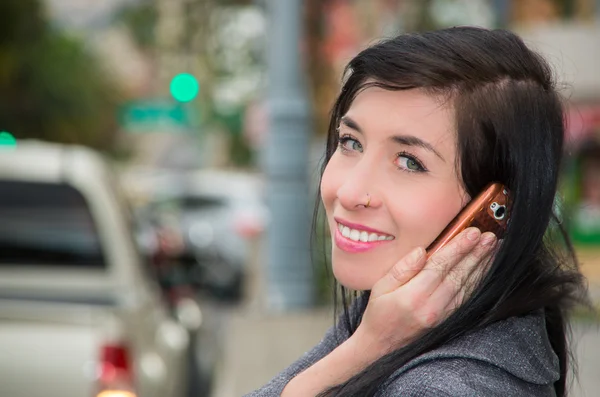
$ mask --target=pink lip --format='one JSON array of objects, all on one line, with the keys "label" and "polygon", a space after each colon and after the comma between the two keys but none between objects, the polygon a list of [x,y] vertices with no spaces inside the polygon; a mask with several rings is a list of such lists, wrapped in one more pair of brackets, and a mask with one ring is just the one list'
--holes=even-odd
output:
[{"label": "pink lip", "polygon": [[334,240],[337,247],[346,252],[353,253],[360,253],[368,251],[373,249],[383,244],[390,242],[394,240],[386,240],[369,242],[355,241],[347,238],[343,236],[336,226]]},{"label": "pink lip", "polygon": [[354,229],[371,233],[375,233],[379,235],[390,235],[386,233],[363,225],[348,222],[340,218],[334,217],[334,220],[338,223],[348,227],[352,229]]}]

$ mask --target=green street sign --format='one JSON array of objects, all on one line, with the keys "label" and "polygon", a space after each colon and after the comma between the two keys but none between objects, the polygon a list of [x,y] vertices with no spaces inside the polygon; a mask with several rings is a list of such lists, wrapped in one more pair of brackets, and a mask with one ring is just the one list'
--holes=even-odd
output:
[{"label": "green street sign", "polygon": [[198,115],[191,106],[170,100],[141,100],[139,101],[133,101],[127,104],[120,109],[119,120],[122,127],[129,132],[173,131],[174,132],[186,131],[190,130],[198,125]]}]

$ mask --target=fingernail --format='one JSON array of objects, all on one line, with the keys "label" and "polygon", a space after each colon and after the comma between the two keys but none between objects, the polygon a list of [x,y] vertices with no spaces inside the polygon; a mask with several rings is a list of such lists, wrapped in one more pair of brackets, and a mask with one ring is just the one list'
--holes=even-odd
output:
[{"label": "fingernail", "polygon": [[492,233],[486,233],[484,234],[486,235],[482,236],[481,245],[484,246],[488,246],[492,244],[496,239],[496,236]]},{"label": "fingernail", "polygon": [[481,233],[479,229],[477,228],[472,228],[467,234],[467,238],[472,241],[475,241],[480,237]]},{"label": "fingernail", "polygon": [[424,251],[422,247],[416,247],[418,248],[414,249],[410,256],[410,261],[413,263],[415,263],[419,261],[424,254]]}]

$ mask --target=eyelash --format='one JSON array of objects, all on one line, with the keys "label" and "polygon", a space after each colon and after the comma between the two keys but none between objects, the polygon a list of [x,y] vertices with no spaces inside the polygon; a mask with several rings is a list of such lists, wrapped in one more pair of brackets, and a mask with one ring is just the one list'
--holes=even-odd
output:
[{"label": "eyelash", "polygon": [[[416,157],[408,152],[403,151],[396,154],[396,159],[404,157],[415,162],[420,169],[418,170],[411,170],[396,166],[399,170],[410,173],[420,173],[429,171],[423,166],[421,161]],[[350,141],[354,141],[361,145],[359,141],[349,134],[345,134],[340,136],[338,142],[338,147],[343,153],[347,153],[353,151],[346,148],[344,145]]]},{"label": "eyelash", "polygon": [[362,148],[362,146],[359,141],[350,135],[346,134],[345,134],[341,136],[340,135],[338,142],[338,148],[344,153],[350,152],[352,150],[345,148],[345,144],[350,141],[354,141],[357,142]]},{"label": "eyelash", "polygon": [[418,170],[409,170],[404,168],[398,167],[401,171],[403,171],[413,173],[421,173],[429,171],[423,166],[423,165],[421,161],[413,155],[407,152],[403,152],[396,153],[396,158],[403,157],[404,157],[410,160],[414,161],[419,168]]}]

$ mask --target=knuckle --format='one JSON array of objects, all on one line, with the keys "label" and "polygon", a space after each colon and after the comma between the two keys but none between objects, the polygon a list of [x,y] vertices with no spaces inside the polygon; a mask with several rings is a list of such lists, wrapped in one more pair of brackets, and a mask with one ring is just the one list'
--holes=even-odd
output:
[{"label": "knuckle", "polygon": [[488,247],[482,246],[483,245],[478,245],[473,249],[472,254],[477,260],[477,261],[481,261],[488,253],[489,255]]},{"label": "knuckle", "polygon": [[415,294],[415,295],[408,296],[401,301],[402,306],[406,309],[410,311],[412,311],[416,310],[419,306],[419,296]]},{"label": "knuckle", "polygon": [[453,241],[451,245],[450,243],[449,246],[448,252],[450,256],[456,256],[460,255],[461,249],[461,242],[459,241]]},{"label": "knuckle", "polygon": [[442,257],[438,256],[432,256],[429,260],[429,268],[435,271],[441,271],[446,267],[445,265],[446,261]]},{"label": "knuckle", "polygon": [[400,313],[411,310],[410,309],[406,299],[399,299],[395,300],[395,310]]},{"label": "knuckle", "polygon": [[445,268],[447,263],[453,263],[463,258],[471,253],[473,249],[473,247],[464,242],[460,241],[454,241],[447,246],[445,252],[440,250],[440,254],[432,256],[429,260],[430,267],[434,268],[443,269]]},{"label": "knuckle", "polygon": [[411,309],[408,305],[408,303],[404,300],[396,300],[394,305],[393,306],[396,313],[406,313],[411,311]]},{"label": "knuckle", "polygon": [[426,328],[430,328],[434,327],[437,323],[439,318],[439,314],[435,311],[431,310],[427,310],[429,311],[424,312],[420,318],[420,323],[422,327]]},{"label": "knuckle", "polygon": [[397,281],[403,281],[405,273],[404,269],[398,264],[396,264],[390,269],[389,273],[392,278]]},{"label": "knuckle", "polygon": [[454,253],[457,256],[463,256],[469,253],[473,250],[473,243],[466,239],[462,239],[459,241],[457,241],[455,246]]}]

